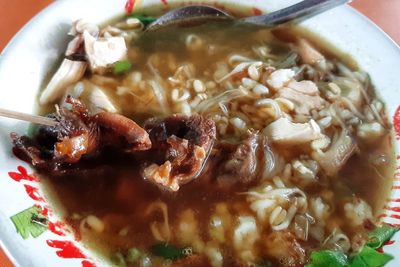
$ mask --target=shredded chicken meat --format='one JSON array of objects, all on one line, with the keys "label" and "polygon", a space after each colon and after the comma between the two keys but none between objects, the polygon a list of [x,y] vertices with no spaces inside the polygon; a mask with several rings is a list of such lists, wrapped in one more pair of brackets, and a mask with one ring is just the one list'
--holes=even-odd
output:
[{"label": "shredded chicken meat", "polygon": [[320,96],[318,89],[314,83],[310,81],[303,81],[299,82],[293,81],[288,84],[288,86],[281,89],[277,92],[277,97],[283,98],[291,101],[295,104],[294,107],[294,111],[298,114],[305,115],[309,115],[312,110],[320,110],[327,105],[326,101],[322,98]]},{"label": "shredded chicken meat", "polygon": [[323,137],[320,128],[316,122],[312,120],[307,123],[295,123],[291,122],[288,118],[280,118],[267,126],[264,130],[264,134],[270,138],[272,142],[279,144],[285,145],[302,144],[307,143],[312,141]]}]

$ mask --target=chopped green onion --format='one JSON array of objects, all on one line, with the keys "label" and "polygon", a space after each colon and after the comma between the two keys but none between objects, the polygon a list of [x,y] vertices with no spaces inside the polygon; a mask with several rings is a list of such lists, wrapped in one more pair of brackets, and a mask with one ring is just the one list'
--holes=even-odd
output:
[{"label": "chopped green onion", "polygon": [[304,266],[309,267],[327,267],[325,266],[334,267],[343,267],[348,266],[348,259],[346,255],[342,252],[336,251],[324,250],[322,251],[318,251],[312,252],[311,257],[311,262],[308,264]]},{"label": "chopped green onion", "polygon": [[325,250],[326,251],[318,251],[312,252],[311,257],[311,262],[305,266],[308,267],[320,267],[324,266],[341,267],[381,267],[393,259],[393,256],[389,255],[389,254],[377,252],[376,249],[382,247],[386,241],[390,239],[396,232],[400,230],[399,228],[392,227],[385,224],[380,227],[378,227],[373,231],[369,233],[369,240],[359,253],[349,258],[342,252]]},{"label": "chopped green onion", "polygon": [[[368,246],[364,246],[364,247],[360,252],[360,253],[352,258],[350,263],[350,267],[357,267],[361,266],[372,267],[381,267],[383,266],[391,260],[393,259],[393,256],[389,255],[389,254],[377,252],[376,250]],[[364,265],[361,264],[364,263]]]},{"label": "chopped green onion", "polygon": [[12,216],[11,219],[16,228],[17,232],[20,234],[23,239],[27,239],[30,235],[34,238],[39,236],[48,229],[47,224],[47,218],[41,215],[39,208],[33,206],[20,212]]},{"label": "chopped green onion", "polygon": [[354,267],[369,267],[364,261],[362,258],[357,255],[357,256],[352,257],[351,261],[350,262],[349,266]]},{"label": "chopped green onion", "polygon": [[365,245],[362,250],[358,254],[353,256],[349,259],[343,252],[335,251],[328,251],[330,250],[312,252],[311,257],[311,262],[305,266],[307,267],[323,267],[327,266],[332,267],[381,267],[394,258],[389,254],[377,252],[376,250]]},{"label": "chopped green onion", "polygon": [[157,18],[155,17],[142,14],[132,14],[127,17],[132,18],[136,18],[138,19],[146,26],[150,24],[156,20]]},{"label": "chopped green onion", "polygon": [[154,255],[161,257],[165,259],[176,260],[182,258],[186,256],[185,252],[186,248],[180,248],[170,245],[166,243],[160,243],[151,247],[151,250]]},{"label": "chopped green onion", "polygon": [[114,64],[113,68],[113,72],[115,75],[119,75],[123,74],[127,72],[131,69],[132,65],[129,60],[122,60],[124,61],[119,61]]},{"label": "chopped green onion", "polygon": [[391,225],[384,224],[380,227],[377,227],[376,229],[369,233],[369,240],[367,244],[370,247],[375,249],[379,248],[387,241],[398,231],[400,230],[400,228],[396,228],[389,226]]}]

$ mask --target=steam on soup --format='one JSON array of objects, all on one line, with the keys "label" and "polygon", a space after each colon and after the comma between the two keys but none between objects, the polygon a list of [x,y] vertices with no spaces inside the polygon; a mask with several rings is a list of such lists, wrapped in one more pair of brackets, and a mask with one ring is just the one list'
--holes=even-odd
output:
[{"label": "steam on soup", "polygon": [[363,247],[377,220],[375,216],[382,206],[382,197],[387,193],[393,172],[393,150],[391,144],[391,129],[386,117],[384,105],[377,97],[366,73],[348,66],[344,61],[291,29],[275,31],[262,28],[243,27],[229,23],[208,24],[187,28],[170,28],[152,33],[144,33],[142,22],[135,18],[129,18],[100,28],[80,20],[72,26],[73,39],[68,46],[65,59],[39,98],[43,113],[50,113],[59,123],[55,127],[42,126],[32,138],[14,136],[15,152],[32,163],[63,207],[63,216],[85,243],[119,266],[284,266],[301,266],[307,263],[312,252],[319,250],[334,250],[347,254],[355,253]]}]

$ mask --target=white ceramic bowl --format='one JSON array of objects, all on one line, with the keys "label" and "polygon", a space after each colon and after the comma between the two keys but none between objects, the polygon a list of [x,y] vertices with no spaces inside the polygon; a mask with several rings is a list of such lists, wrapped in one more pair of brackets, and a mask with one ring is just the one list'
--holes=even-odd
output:
[{"label": "white ceramic bowl", "polygon": [[[0,244],[17,266],[43,267],[48,266],[67,267],[80,266],[102,266],[106,264],[98,259],[78,243],[52,210],[52,203],[48,203],[39,186],[26,172],[33,172],[28,165],[16,159],[11,153],[10,132],[26,133],[29,124],[13,120],[0,119],[0,207]],[[73,20],[80,18],[85,18],[99,24],[118,15],[123,15],[125,0],[61,0],[54,3],[29,22],[14,38],[0,56],[0,107],[30,113],[35,109],[37,92],[42,88],[46,76],[51,74],[65,50],[67,42],[67,32]],[[400,134],[400,113],[399,109],[400,77],[400,49],[383,32],[367,19],[348,6],[342,6],[305,21],[302,25],[344,52],[350,54],[362,68],[370,74],[374,84],[387,105],[390,117],[397,130],[397,139]],[[11,216],[36,204],[50,215],[51,228],[37,238],[30,238],[23,240],[16,230],[10,219]],[[218,1],[150,0],[137,1],[137,8],[145,8],[155,4],[162,10],[186,3],[217,3],[229,7],[233,3],[246,7],[250,12],[256,8],[265,12],[276,10],[299,0],[222,0]],[[392,195],[388,197],[388,201],[385,213],[381,215],[382,219],[393,224],[400,225],[400,174],[395,179]],[[397,258],[387,266],[400,266],[400,234],[394,237],[395,243],[383,248]],[[396,143],[397,149],[400,144],[398,139]]]}]

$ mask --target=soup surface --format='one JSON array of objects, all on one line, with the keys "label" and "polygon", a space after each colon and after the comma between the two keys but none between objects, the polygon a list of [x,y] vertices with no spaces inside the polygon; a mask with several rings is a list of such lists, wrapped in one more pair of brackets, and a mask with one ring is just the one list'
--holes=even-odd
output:
[{"label": "soup surface", "polygon": [[[391,127],[387,120],[383,103],[377,98],[367,74],[346,64],[341,58],[292,29],[274,30],[240,26],[229,23],[209,24],[185,28],[170,28],[151,33],[143,33],[143,23],[150,18],[137,19],[131,17],[100,28],[80,21],[73,25],[75,37],[70,44],[63,64],[71,64],[71,77],[54,77],[40,98],[42,114],[53,113],[63,126],[40,128],[35,138],[40,153],[39,160],[26,151],[27,143],[15,141],[17,152],[33,162],[46,185],[46,190],[60,202],[65,218],[85,244],[119,266],[303,266],[308,262],[311,252],[324,249],[336,250],[349,254],[357,252],[365,243],[368,232],[375,227],[376,217],[390,188],[394,169],[393,149],[391,145]],[[150,139],[152,145],[140,143],[139,138]],[[126,116],[137,123],[127,122]]]}]

